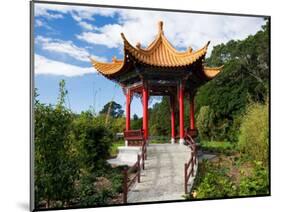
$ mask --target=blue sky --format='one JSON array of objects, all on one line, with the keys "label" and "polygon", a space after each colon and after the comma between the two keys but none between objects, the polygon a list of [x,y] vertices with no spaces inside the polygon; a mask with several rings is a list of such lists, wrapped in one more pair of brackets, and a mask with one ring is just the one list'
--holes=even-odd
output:
[{"label": "blue sky", "polygon": [[[89,57],[102,61],[111,61],[113,56],[119,58],[123,58],[121,32],[125,34],[129,41],[134,45],[140,41],[142,46],[148,45],[154,38],[157,32],[157,24],[161,19],[164,23],[164,32],[166,36],[175,47],[179,50],[185,50],[190,46],[195,50],[202,47],[209,39],[211,42],[207,56],[210,55],[213,46],[220,43],[224,43],[232,39],[245,39],[248,35],[256,33],[264,22],[263,18],[211,15],[135,10],[59,5],[35,3],[34,37],[35,39],[35,87],[38,88],[39,96],[39,100],[44,103],[56,104],[57,99],[59,81],[63,79],[66,81],[66,87],[69,92],[66,106],[70,107],[74,111],[78,113],[84,110],[91,109],[98,113],[107,102],[113,100],[125,107],[125,98],[121,88],[98,73],[90,64]],[[132,116],[135,112],[138,116],[142,116],[142,107],[140,99],[134,98],[132,102],[131,111]],[[160,99],[155,99],[149,102],[151,106]]]}]

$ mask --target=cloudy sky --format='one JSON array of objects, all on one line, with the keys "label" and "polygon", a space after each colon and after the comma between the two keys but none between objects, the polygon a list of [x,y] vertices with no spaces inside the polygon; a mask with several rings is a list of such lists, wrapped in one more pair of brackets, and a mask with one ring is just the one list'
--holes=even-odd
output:
[{"label": "cloudy sky", "polygon": [[[255,34],[261,27],[264,23],[263,18],[214,15],[137,10],[103,8],[35,3],[34,35],[35,41],[35,86],[40,94],[39,98],[41,102],[55,104],[57,100],[58,92],[58,84],[61,79],[65,79],[66,83],[66,87],[69,92],[67,100],[67,104],[73,111],[78,112],[92,108],[97,112],[110,100],[113,100],[125,107],[125,98],[120,87],[97,73],[95,69],[90,65],[89,57],[102,61],[111,61],[112,57],[123,58],[122,45],[122,40],[120,34],[122,31],[133,46],[139,41],[143,47],[148,45],[154,38],[157,33],[157,24],[161,19],[164,23],[164,32],[167,38],[177,49],[182,51],[190,47],[195,50],[204,46],[209,39],[211,42],[207,56],[210,55],[213,46],[234,39],[243,39],[251,34]],[[133,99],[131,113],[142,116],[141,104],[139,99]]]}]

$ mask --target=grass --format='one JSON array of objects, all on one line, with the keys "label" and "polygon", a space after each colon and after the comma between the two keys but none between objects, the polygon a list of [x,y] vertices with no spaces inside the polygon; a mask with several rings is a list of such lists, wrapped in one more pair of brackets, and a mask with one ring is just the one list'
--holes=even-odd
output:
[{"label": "grass", "polygon": [[111,157],[116,157],[118,153],[118,147],[123,146],[125,145],[124,140],[119,140],[114,142],[113,142],[111,147],[110,154]]},{"label": "grass", "polygon": [[172,142],[169,140],[172,138],[165,136],[154,136],[154,139],[152,136],[152,140],[151,138],[149,142],[151,144],[163,144]]},{"label": "grass", "polygon": [[150,140],[149,143],[152,144],[164,144],[169,143],[172,141],[168,140]]},{"label": "grass", "polygon": [[234,154],[232,153],[236,152],[236,144],[228,141],[207,141],[205,140],[200,142],[201,148],[204,151],[206,151],[214,153],[223,153],[227,155]]}]

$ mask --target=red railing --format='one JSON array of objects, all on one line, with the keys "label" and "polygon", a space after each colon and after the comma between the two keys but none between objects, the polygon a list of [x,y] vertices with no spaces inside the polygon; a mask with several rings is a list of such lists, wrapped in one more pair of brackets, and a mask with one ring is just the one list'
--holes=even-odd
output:
[{"label": "red railing", "polygon": [[194,176],[194,166],[196,165],[197,161],[197,155],[196,144],[190,135],[186,134],[186,138],[185,139],[188,145],[190,146],[191,150],[191,156],[187,163],[185,163],[184,168],[184,186],[185,194],[189,193],[188,192],[188,182],[190,178],[190,176]]},{"label": "red railing", "polygon": [[142,160],[142,167],[144,171],[145,165],[145,161],[147,158],[147,147],[146,140],[144,140],[142,144],[141,154]]},{"label": "red railing", "polygon": [[[137,156],[137,161],[133,166],[129,168],[125,167],[123,171],[124,176],[123,181],[123,203],[127,203],[127,196],[130,188],[136,181],[136,179],[139,184],[140,182],[141,166],[144,171],[145,165],[145,161],[147,158],[147,147],[145,139],[142,143],[141,152],[141,154]],[[128,174],[134,172],[135,170],[135,172],[131,178],[130,180]]]},{"label": "red railing", "polygon": [[[141,170],[140,163],[140,155],[138,155],[137,161],[133,166],[128,169],[126,166],[123,171],[124,176],[123,181],[123,203],[127,203],[127,196],[129,189],[137,179],[138,184],[139,182],[140,184],[140,174]],[[132,179],[129,179],[129,178],[128,174],[134,171],[135,171],[137,172],[133,175]]]}]

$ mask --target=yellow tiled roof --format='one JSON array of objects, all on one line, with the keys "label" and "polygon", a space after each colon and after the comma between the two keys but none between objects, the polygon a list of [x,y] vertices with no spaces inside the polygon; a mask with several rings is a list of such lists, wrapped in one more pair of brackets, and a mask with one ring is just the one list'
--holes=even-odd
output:
[{"label": "yellow tiled roof", "polygon": [[[194,52],[190,47],[187,51],[181,52],[177,51],[167,39],[164,35],[163,28],[163,22],[159,22],[159,28],[158,33],[155,40],[146,48],[142,48],[139,42],[135,47],[129,43],[122,32],[121,34],[124,44],[124,60],[119,60],[113,59],[112,63],[99,62],[95,60],[91,60],[94,67],[101,73],[108,76],[119,72],[125,67],[126,63],[126,58],[129,53],[137,61],[149,65],[159,67],[164,67],[168,68],[188,66],[194,63],[199,59],[203,59],[206,55],[209,42],[202,48]],[[216,71],[220,70],[218,69],[205,68],[207,69],[203,71],[206,73],[207,77],[211,77],[216,75]]]},{"label": "yellow tiled roof", "polygon": [[96,70],[105,75],[110,75],[116,73],[120,71],[124,64],[124,62],[123,60],[119,60],[113,59],[112,62],[113,63],[99,62],[93,59],[91,59],[92,64]]},{"label": "yellow tiled roof", "polygon": [[219,67],[205,67],[204,65],[204,71],[203,69],[205,76],[207,76],[209,78],[213,78],[218,74],[219,74],[223,67],[223,65]]}]

